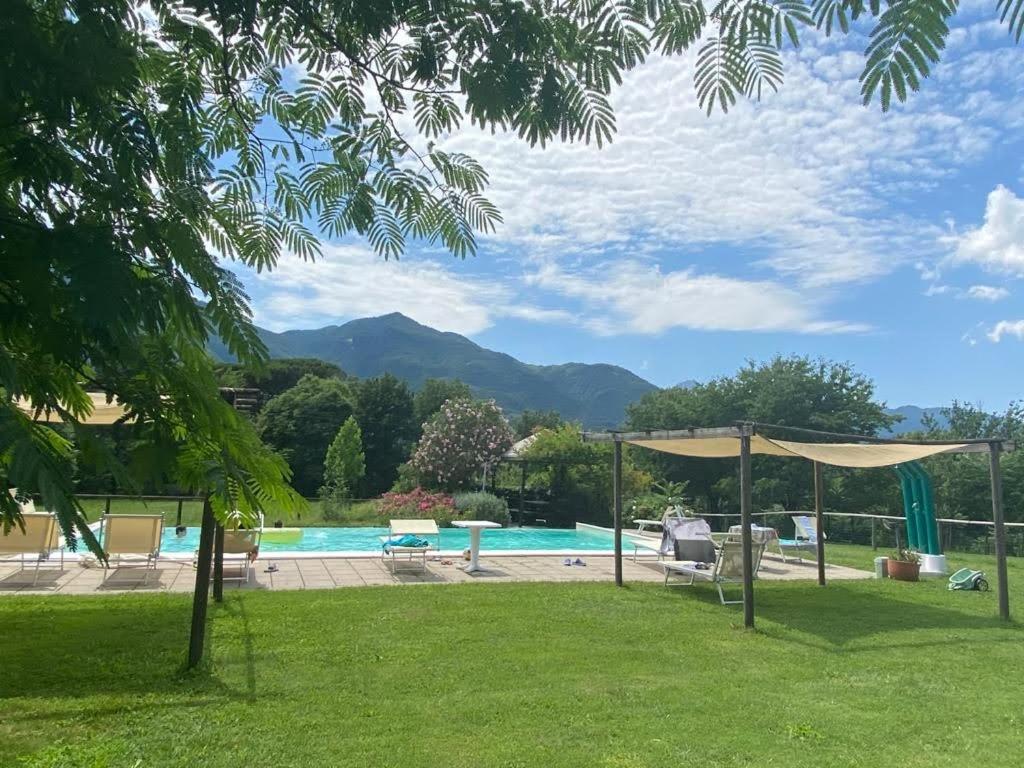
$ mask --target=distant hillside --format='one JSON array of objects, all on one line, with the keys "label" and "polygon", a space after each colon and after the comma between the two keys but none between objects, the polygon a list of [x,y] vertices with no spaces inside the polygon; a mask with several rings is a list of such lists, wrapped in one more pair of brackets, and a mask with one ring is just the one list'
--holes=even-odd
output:
[{"label": "distant hillside", "polygon": [[911,405],[905,405],[897,408],[886,409],[888,413],[902,416],[903,420],[896,424],[887,434],[892,435],[897,435],[924,430],[923,420],[926,415],[930,416],[937,421],[939,425],[943,427],[947,425],[947,421],[940,407],[923,408]]},{"label": "distant hillside", "polygon": [[[441,332],[418,323],[397,312],[384,316],[354,320],[339,326],[330,326],[313,330],[294,330],[276,333],[260,329],[260,335],[273,357],[313,357],[337,364],[346,372],[365,378],[388,372],[405,380],[415,389],[427,378],[457,378],[469,384],[476,396],[495,399],[510,415],[528,409],[556,409],[563,417],[593,428],[620,426],[624,418],[625,407],[657,387],[627,370],[615,365],[570,363],[550,366],[528,365],[506,354],[486,349],[458,334]],[[232,359],[222,343],[211,344],[211,353],[220,360],[228,361]]]}]

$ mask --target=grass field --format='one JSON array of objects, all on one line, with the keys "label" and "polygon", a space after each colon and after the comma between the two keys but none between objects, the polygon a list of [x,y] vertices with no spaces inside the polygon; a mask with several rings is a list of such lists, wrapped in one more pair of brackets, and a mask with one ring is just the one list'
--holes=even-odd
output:
[{"label": "grass field", "polygon": [[[309,502],[309,508],[298,515],[290,513],[269,513],[266,517],[268,524],[280,519],[285,526],[361,526],[386,524],[377,512],[374,501],[358,501],[353,503],[340,519],[325,519],[319,500]],[[170,500],[150,500],[118,498],[111,501],[110,512],[114,514],[163,514],[166,527],[176,524],[178,503]],[[197,500],[182,501],[182,524],[189,526],[200,526],[202,514],[202,503]],[[105,509],[105,500],[101,498],[82,498],[82,504],[90,521],[98,521]]]},{"label": "grass field", "polygon": [[[1024,727],[1021,711],[1024,632],[997,620],[995,593],[949,593],[942,582],[911,584],[869,581],[837,583],[823,590],[810,582],[758,584],[759,629],[752,633],[739,628],[740,608],[719,606],[709,589],[667,590],[657,585],[553,584],[426,586],[283,593],[234,593],[211,613],[210,666],[198,673],[182,673],[189,612],[188,596],[154,594],[92,597],[6,597],[0,600],[4,643],[0,681],[0,766],[111,768],[126,766],[612,766],[1018,766]],[[871,549],[834,546],[831,559],[863,567],[871,560]],[[1012,560],[1012,600],[1024,612],[1024,569]],[[963,561],[994,570],[980,557]]]}]

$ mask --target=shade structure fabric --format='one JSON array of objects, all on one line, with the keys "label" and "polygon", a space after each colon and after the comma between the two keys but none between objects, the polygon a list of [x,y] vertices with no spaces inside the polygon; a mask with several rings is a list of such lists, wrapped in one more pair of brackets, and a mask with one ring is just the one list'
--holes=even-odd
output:
[{"label": "shade structure fabric", "polygon": [[[679,439],[628,440],[629,443],[654,450],[680,455],[707,458],[734,458],[740,456],[740,439],[735,437],[711,437],[696,439],[687,438]],[[794,456],[792,452],[776,445],[772,441],[755,434],[751,439],[751,453],[784,456]]]},{"label": "shade structure fabric", "polygon": [[[127,409],[115,399],[111,402],[107,402],[107,395],[99,392],[88,393],[91,403],[91,413],[80,423],[95,425],[109,425],[117,423],[125,419]],[[37,410],[28,399],[18,398],[17,407],[23,412],[35,420],[44,423],[62,423],[63,421],[59,414],[51,411],[42,411],[37,414]]]},{"label": "shade structure fabric", "polygon": [[[907,443],[809,443],[766,438],[760,435],[750,437],[752,454],[792,457],[798,457],[828,465],[859,468],[885,467],[965,448],[967,444],[924,445]],[[740,439],[735,437],[713,437],[704,439],[628,440],[630,444],[678,455],[705,458],[732,458],[740,456]]]}]

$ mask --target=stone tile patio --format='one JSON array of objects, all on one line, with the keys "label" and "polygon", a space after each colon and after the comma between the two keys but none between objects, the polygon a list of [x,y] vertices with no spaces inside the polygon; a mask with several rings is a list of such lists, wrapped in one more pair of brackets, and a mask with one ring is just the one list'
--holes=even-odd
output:
[{"label": "stone tile patio", "polygon": [[[450,565],[437,560],[429,561],[426,573],[402,570],[392,574],[390,564],[376,557],[277,559],[261,558],[252,569],[251,582],[225,581],[225,589],[261,589],[282,590],[317,589],[414,584],[613,581],[614,564],[612,555],[586,555],[586,566],[564,566],[562,556],[548,555],[504,556],[482,556],[481,562],[489,571],[470,575],[460,570],[461,561],[454,559]],[[43,564],[38,582],[33,588],[34,569],[21,570],[17,562],[0,561],[0,594],[75,594],[135,592],[191,592],[194,586],[195,574],[191,562],[167,559],[160,560],[156,573],[150,573],[148,585],[143,582],[144,571],[140,568],[122,568],[113,570],[104,584],[102,568],[84,566],[77,561],[68,559],[62,571],[57,564]],[[816,579],[816,565],[810,561],[783,564],[779,558],[765,555],[759,575],[762,580]],[[625,581],[661,581],[664,574],[653,558],[634,563],[630,558],[623,558],[623,574]],[[871,573],[841,566],[827,565],[827,579],[871,579]],[[271,562],[277,566],[276,572],[266,572]],[[232,568],[227,573],[232,576],[238,568]]]}]

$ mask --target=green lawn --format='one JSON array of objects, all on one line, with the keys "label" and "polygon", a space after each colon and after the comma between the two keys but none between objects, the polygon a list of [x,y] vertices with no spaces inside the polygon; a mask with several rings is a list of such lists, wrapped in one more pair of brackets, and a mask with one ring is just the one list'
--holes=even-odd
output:
[{"label": "green lawn", "polygon": [[[188,596],[0,597],[3,648],[0,666],[0,766],[132,766],[447,766],[901,766],[1019,766],[1024,723],[1021,713],[1024,632],[997,620],[995,593],[948,593],[943,582],[912,584],[867,581],[818,587],[812,583],[762,583],[757,586],[759,629],[752,634],[739,628],[740,608],[718,606],[711,589],[667,590],[658,585],[480,585],[345,589],[326,592],[236,593],[212,612],[210,668],[198,674],[182,674],[189,608]],[[833,559],[864,566],[873,554],[869,549],[835,546]],[[1015,610],[1024,613],[1024,573],[1014,560],[1010,579]]]}]

